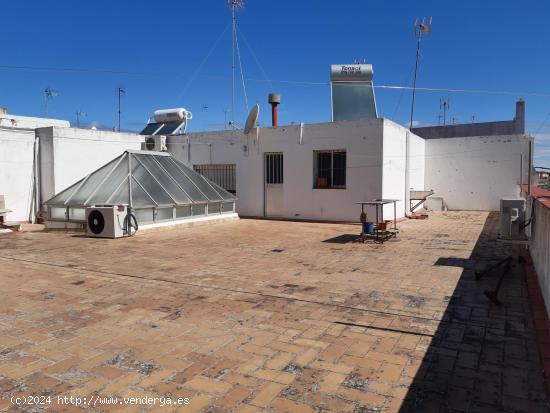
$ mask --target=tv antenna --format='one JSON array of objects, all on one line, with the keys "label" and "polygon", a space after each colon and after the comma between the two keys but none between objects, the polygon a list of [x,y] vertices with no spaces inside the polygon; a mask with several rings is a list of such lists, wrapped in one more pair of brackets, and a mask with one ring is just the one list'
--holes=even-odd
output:
[{"label": "tv antenna", "polygon": [[87,113],[79,110],[77,111],[76,112],[77,128],[81,127],[80,126],[80,118],[82,117],[86,117],[87,115]]},{"label": "tv antenna", "polygon": [[[239,55],[239,64],[240,62],[240,54],[238,49],[238,45],[236,25],[236,11],[244,9],[245,5],[244,0],[228,0],[229,7],[231,8],[232,24],[232,95],[231,118],[231,124],[234,125],[236,120],[234,119],[235,113],[235,77],[236,61],[235,50]],[[244,86],[244,77],[243,79],[243,88]],[[242,65],[241,67],[241,75],[242,73]]]},{"label": "tv antenna", "polygon": [[416,18],[414,25],[414,34],[417,41],[415,70],[414,75],[412,97],[411,110],[410,125],[410,129],[412,129],[414,110],[416,87],[416,82],[417,78],[418,66],[420,54],[420,48],[421,40],[425,37],[431,36],[432,31],[432,17],[427,18],[423,16],[422,20]]},{"label": "tv antenna", "polygon": [[224,128],[227,129],[228,129],[228,124],[227,115],[231,113],[231,109],[227,108],[223,110],[224,114]]},{"label": "tv antenna", "polygon": [[48,115],[48,104],[50,99],[59,95],[58,92],[49,87],[47,87],[44,91],[44,108],[45,116],[47,119]]},{"label": "tv antenna", "polygon": [[121,99],[122,95],[126,93],[124,88],[120,87],[117,88],[118,100],[118,132],[120,132],[121,128]]},{"label": "tv antenna", "polygon": [[440,99],[440,110],[442,110],[443,114],[443,118],[442,116],[443,122],[443,126],[447,125],[446,124],[446,116],[447,112],[450,108],[450,98],[446,98],[444,99]]}]

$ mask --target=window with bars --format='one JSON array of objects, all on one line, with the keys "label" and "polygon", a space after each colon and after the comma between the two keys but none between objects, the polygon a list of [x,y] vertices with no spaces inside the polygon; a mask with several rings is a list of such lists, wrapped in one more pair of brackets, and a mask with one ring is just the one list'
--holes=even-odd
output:
[{"label": "window with bars", "polygon": [[346,150],[328,150],[326,151],[314,151],[314,188],[322,189],[323,188],[346,188]]},{"label": "window with bars", "polygon": [[270,153],[265,155],[265,184],[283,184],[283,153]]},{"label": "window with bars", "polygon": [[201,164],[199,165],[194,165],[193,169],[206,178],[220,186],[224,189],[233,194],[236,194],[236,164]]}]

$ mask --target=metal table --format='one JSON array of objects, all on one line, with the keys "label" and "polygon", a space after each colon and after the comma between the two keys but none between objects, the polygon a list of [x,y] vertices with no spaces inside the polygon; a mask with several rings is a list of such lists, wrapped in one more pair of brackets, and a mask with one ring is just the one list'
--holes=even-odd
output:
[{"label": "metal table", "polygon": [[[381,243],[393,237],[397,237],[399,231],[396,225],[397,220],[396,217],[396,203],[399,199],[377,199],[370,201],[365,201],[357,202],[355,203],[361,206],[363,214],[365,211],[365,206],[375,206],[376,226],[372,235],[364,233],[362,228],[360,236],[362,240],[371,239]],[[384,205],[390,204],[393,203],[394,218],[393,219],[393,229],[377,229],[378,225],[381,221],[378,219],[381,217],[383,221],[383,209]]]}]

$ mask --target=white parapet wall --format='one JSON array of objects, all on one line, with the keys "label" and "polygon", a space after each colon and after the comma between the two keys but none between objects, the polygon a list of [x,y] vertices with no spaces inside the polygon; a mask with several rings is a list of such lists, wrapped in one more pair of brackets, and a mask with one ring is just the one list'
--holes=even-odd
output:
[{"label": "white parapet wall", "polygon": [[5,195],[6,208],[13,211],[6,216],[8,221],[26,221],[32,218],[34,144],[35,140],[35,128],[49,126],[55,126],[70,127],[69,121],[23,116],[1,113],[0,118],[0,195]]},{"label": "white parapet wall", "polygon": [[37,153],[39,178],[40,183],[39,198],[43,202],[117,156],[127,149],[140,149],[144,137],[136,134],[73,128],[69,128],[69,122],[64,121],[16,116],[3,114],[0,118],[0,194],[5,196],[6,208],[13,211],[6,216],[9,221],[26,221],[34,219],[34,209],[32,205],[34,182],[34,147],[38,145]]},{"label": "white parapet wall", "polygon": [[507,197],[517,197],[520,193],[520,178],[523,174],[523,183],[527,182],[529,158],[529,138],[523,135],[505,135],[507,136],[472,137],[429,139],[425,140],[425,189],[433,189],[436,197],[441,197],[449,210],[483,210],[488,211],[499,210],[500,199]]},{"label": "white parapet wall", "polygon": [[33,191],[33,152],[35,136],[33,130],[15,129],[6,129],[0,128],[0,194],[5,196],[6,208],[13,211],[7,215],[7,220],[12,221],[27,221],[31,212],[31,203]]},{"label": "white parapet wall", "polygon": [[[418,190],[424,190],[424,174],[425,176],[424,164],[425,140],[410,132],[404,127],[393,122],[385,119],[384,124],[383,165],[383,198],[388,199],[398,199],[397,206],[397,217],[403,217],[406,209],[408,212],[409,205],[406,205],[406,197],[408,197],[411,189]],[[384,206],[384,219],[389,219],[393,218],[393,210],[391,206]],[[408,188],[406,188],[406,169],[407,139],[409,147],[408,154],[409,159],[408,172],[409,177]]]},{"label": "white parapet wall", "polygon": [[543,295],[548,315],[550,318],[550,202],[547,198],[544,203],[539,200],[533,199],[534,205],[534,219],[532,224],[531,233],[530,252],[537,275],[541,291]]}]

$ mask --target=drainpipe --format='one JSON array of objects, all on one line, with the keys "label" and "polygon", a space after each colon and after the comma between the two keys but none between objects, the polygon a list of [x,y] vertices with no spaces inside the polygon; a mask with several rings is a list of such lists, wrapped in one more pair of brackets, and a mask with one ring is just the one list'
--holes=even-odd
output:
[{"label": "drainpipe", "polygon": [[30,221],[34,223],[38,223],[39,216],[41,207],[41,189],[40,174],[41,170],[40,163],[40,157],[39,150],[40,140],[39,136],[35,135],[35,138],[33,150],[33,170],[34,192],[34,197],[33,201],[34,205],[34,215]]},{"label": "drainpipe", "polygon": [[527,175],[529,179],[527,183],[527,194],[531,196],[531,169],[533,169],[533,138],[529,138],[529,174]]},{"label": "drainpipe", "polygon": [[410,131],[406,131],[405,141],[406,145],[405,160],[405,198],[404,196],[405,204],[405,217],[408,217],[410,214],[409,208],[410,210],[410,176],[409,171],[410,167],[409,163],[410,141]]}]

